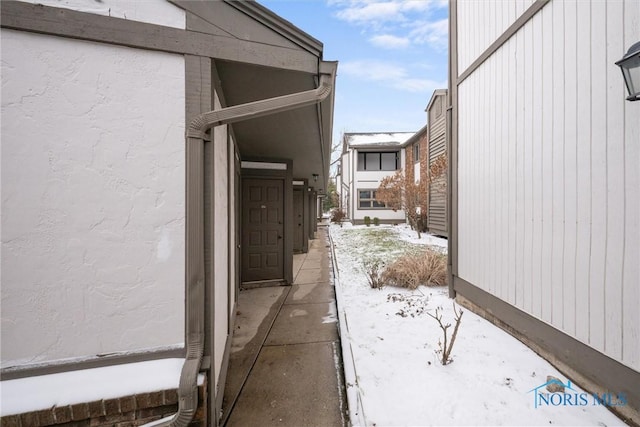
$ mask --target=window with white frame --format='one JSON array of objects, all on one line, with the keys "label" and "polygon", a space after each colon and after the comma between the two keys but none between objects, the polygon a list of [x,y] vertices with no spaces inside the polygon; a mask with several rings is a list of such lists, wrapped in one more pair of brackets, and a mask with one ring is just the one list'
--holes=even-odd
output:
[{"label": "window with white frame", "polygon": [[413,157],[414,163],[418,163],[420,160],[420,146],[419,142],[413,145]]},{"label": "window with white frame", "polygon": [[387,209],[386,204],[376,201],[376,190],[370,189],[358,189],[358,205],[359,209]]}]

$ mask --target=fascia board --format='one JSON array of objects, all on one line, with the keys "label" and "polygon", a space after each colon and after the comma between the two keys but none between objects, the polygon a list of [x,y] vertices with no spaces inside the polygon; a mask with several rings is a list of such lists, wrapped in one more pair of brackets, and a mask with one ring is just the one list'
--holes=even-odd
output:
[{"label": "fascia board", "polygon": [[437,96],[447,95],[447,89],[435,89],[433,93],[427,106],[425,109],[425,112],[429,110],[435,100]]},{"label": "fascia board", "polygon": [[224,0],[226,4],[231,6],[242,12],[281,35],[285,37],[305,50],[313,54],[319,58],[322,58],[323,48],[323,43],[300,29],[290,22],[281,17],[255,1]]}]

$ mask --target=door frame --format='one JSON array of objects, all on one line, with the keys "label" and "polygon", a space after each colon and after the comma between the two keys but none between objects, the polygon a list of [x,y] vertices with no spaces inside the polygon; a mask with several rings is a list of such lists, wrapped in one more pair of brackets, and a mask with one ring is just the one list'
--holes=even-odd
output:
[{"label": "door frame", "polygon": [[[293,179],[292,170],[293,162],[289,159],[253,158],[243,158],[241,164],[241,179],[249,178],[256,179],[283,179],[283,212],[284,216],[283,231],[283,275],[282,279],[288,284],[293,284]],[[259,163],[263,163],[264,167],[260,167]],[[274,165],[278,165],[277,169]],[[244,247],[240,249],[244,251]]]},{"label": "door frame", "polygon": [[[302,195],[302,228],[301,232],[303,241],[302,242],[302,246],[301,253],[307,253],[309,246],[308,218],[309,214],[308,197],[309,188],[307,179],[293,179],[293,191],[301,191]],[[297,223],[297,219],[293,217],[293,226],[292,230],[295,234],[295,228]]]}]

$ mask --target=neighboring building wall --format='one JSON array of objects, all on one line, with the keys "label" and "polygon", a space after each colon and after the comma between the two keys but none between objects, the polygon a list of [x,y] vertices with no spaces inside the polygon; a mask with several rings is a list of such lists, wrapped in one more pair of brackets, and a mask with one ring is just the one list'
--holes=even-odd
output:
[{"label": "neighboring building wall", "polygon": [[[405,147],[406,163],[408,166],[406,169],[416,182],[427,182],[427,174],[428,168],[426,168],[426,164],[428,151],[429,148],[427,127],[425,127],[416,133],[415,137],[412,137],[410,143]],[[418,153],[419,159],[415,159],[416,146],[418,146]]]},{"label": "neighboring building wall", "polygon": [[616,2],[592,2],[550,1],[513,35],[475,70],[464,71],[533,2],[457,2],[453,5],[454,27],[452,34],[453,70],[454,136],[453,147],[457,147],[453,173],[458,183],[453,193],[455,234],[452,256],[455,290],[493,313],[506,313],[502,320],[552,355],[553,359],[607,390],[628,393],[629,404],[619,410],[640,409],[640,286],[640,174],[640,102],[627,102],[624,82],[615,61],[621,58],[628,47],[640,39],[640,2],[632,0]]},{"label": "neighboring building wall", "polygon": [[[354,224],[363,224],[365,216],[369,216],[372,220],[375,217],[379,218],[381,222],[398,223],[402,223],[406,220],[404,210],[399,210],[395,211],[388,208],[361,208],[359,201],[360,190],[374,191],[378,188],[382,180],[386,177],[394,174],[397,171],[358,171],[358,149],[352,149],[351,153],[353,173],[353,179],[351,187],[351,213],[350,218]],[[398,170],[403,168],[405,164],[405,150],[400,147],[385,149],[380,149],[380,151],[398,151]]]},{"label": "neighboring building wall", "polygon": [[341,155],[340,166],[341,171],[339,179],[339,186],[337,183],[337,188],[340,193],[340,207],[347,216],[351,216],[350,194],[351,176],[351,172],[350,153],[346,152]]},{"label": "neighboring building wall", "polygon": [[[430,168],[438,160],[440,156],[447,156],[446,147],[446,116],[445,112],[446,98],[446,91],[436,91],[432,100],[427,110],[428,116],[429,147],[428,150],[428,163]],[[447,190],[447,180],[446,173],[436,177],[432,177],[429,182],[429,194],[428,223],[427,228],[430,233],[448,237],[447,204],[446,198]]]},{"label": "neighboring building wall", "polygon": [[[427,220],[429,196],[429,191],[426,187],[428,182],[428,170],[427,166],[429,145],[428,138],[428,126],[425,126],[414,135],[407,143],[405,148],[406,164],[405,170],[414,181],[423,185],[419,188],[422,193],[423,202],[419,208],[421,227],[421,231],[425,231],[427,226]],[[418,160],[415,159],[417,150]]]},{"label": "neighboring building wall", "polygon": [[[377,190],[381,182],[385,177],[393,175],[399,170],[404,169],[407,163],[405,145],[415,133],[408,132],[382,133],[344,133],[343,138],[343,150],[341,162],[342,180],[342,197],[347,199],[343,203],[348,206],[347,215],[354,224],[362,224],[366,215],[372,219],[378,217],[382,223],[401,223],[405,221],[405,214],[403,210],[396,210],[385,208],[362,208],[360,202],[360,191],[366,191],[371,192]],[[363,170],[363,166],[359,164],[359,154],[391,153],[397,151],[397,162],[394,170]]]},{"label": "neighboring building wall", "polygon": [[115,352],[181,345],[184,338],[184,106],[185,66],[183,56],[2,29],[2,41],[2,367]]}]

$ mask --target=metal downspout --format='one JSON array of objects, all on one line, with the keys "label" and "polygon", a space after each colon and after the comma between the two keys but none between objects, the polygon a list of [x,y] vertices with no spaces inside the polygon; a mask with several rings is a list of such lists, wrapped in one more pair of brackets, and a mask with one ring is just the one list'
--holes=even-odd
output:
[{"label": "metal downspout", "polygon": [[178,391],[179,405],[177,412],[171,419],[153,426],[186,427],[193,418],[198,406],[198,397],[197,380],[203,356],[205,341],[205,304],[204,241],[204,141],[207,130],[220,125],[236,122],[320,103],[332,92],[335,74],[321,74],[319,86],[315,89],[210,111],[196,116],[189,124],[186,131],[186,159],[187,164],[186,191],[186,210],[189,214],[186,223],[186,320],[186,358],[181,373]]}]

